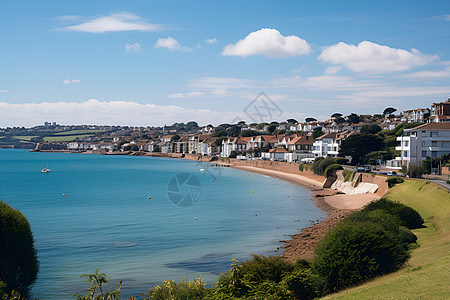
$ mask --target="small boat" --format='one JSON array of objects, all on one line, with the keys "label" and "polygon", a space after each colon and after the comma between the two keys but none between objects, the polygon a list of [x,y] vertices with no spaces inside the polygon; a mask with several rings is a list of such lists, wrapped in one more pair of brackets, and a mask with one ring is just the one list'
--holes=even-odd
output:
[{"label": "small boat", "polygon": [[50,170],[48,167],[48,163],[47,161],[47,166],[42,168],[41,172],[43,173],[47,173],[51,171]]}]

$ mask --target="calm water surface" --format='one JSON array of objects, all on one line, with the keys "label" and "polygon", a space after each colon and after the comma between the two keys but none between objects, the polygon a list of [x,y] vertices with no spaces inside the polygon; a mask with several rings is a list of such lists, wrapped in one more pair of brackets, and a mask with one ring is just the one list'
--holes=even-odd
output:
[{"label": "calm water surface", "polygon": [[[31,294],[42,299],[71,299],[74,293],[86,294],[87,285],[79,275],[93,272],[97,269],[111,276],[113,285],[122,278],[124,295],[136,295],[168,279],[195,279],[200,273],[207,284],[212,285],[217,279],[218,274],[228,270],[232,259],[244,260],[252,253],[267,255],[282,245],[279,241],[309,225],[311,220],[322,219],[326,215],[314,205],[309,191],[300,187],[277,179],[230,168],[214,168],[192,161],[159,158],[73,154],[35,153],[19,150],[0,150],[0,199],[23,212],[30,222],[34,235],[40,263],[40,272]],[[180,172],[195,175],[202,187],[194,191],[196,196],[200,195],[196,203],[188,207],[178,207],[168,198],[169,181]],[[183,184],[178,192],[183,195],[190,192]],[[48,164],[51,173],[42,173],[41,169]]]}]

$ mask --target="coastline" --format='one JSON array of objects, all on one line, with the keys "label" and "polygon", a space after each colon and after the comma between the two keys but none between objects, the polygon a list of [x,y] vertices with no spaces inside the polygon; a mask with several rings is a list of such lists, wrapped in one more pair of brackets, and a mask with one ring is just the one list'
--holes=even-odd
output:
[{"label": "coastline", "polygon": [[149,153],[141,151],[135,152],[118,152],[108,153],[94,151],[84,152],[77,151],[45,150],[36,152],[69,153],[97,154],[106,155],[119,155],[140,156],[170,158],[189,160],[196,161],[200,160],[206,163],[212,163],[259,174],[283,180],[310,190],[312,198],[316,206],[327,214],[326,219],[308,227],[301,229],[299,233],[292,235],[290,239],[279,241],[285,244],[280,247],[283,251],[281,255],[282,258],[292,262],[302,259],[310,260],[313,258],[315,249],[320,240],[344,218],[354,212],[360,210],[370,202],[380,198],[380,196],[375,194],[361,194],[353,195],[343,194],[339,191],[328,188],[323,188],[324,183],[312,178],[298,174],[263,168],[264,167],[236,165],[232,163],[225,163],[218,161],[212,162],[196,155],[192,156],[184,156],[178,155],[174,156]]}]

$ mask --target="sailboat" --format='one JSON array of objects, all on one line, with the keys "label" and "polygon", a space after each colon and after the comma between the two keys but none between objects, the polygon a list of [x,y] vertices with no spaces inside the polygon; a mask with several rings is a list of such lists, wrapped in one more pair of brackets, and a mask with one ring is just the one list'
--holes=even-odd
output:
[{"label": "sailboat", "polygon": [[47,167],[44,167],[41,171],[42,173],[46,173],[50,172],[50,169],[48,167],[48,161],[47,163]]}]

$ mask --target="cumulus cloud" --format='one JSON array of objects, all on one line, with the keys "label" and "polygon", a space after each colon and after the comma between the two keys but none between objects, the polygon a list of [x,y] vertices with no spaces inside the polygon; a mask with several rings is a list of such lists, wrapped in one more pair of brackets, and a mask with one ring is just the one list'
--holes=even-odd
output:
[{"label": "cumulus cloud", "polygon": [[162,26],[155,24],[151,24],[144,21],[142,17],[136,15],[129,12],[122,12],[106,16],[98,17],[79,24],[65,27],[61,28],[61,30],[95,33],[117,32],[122,31],[158,31],[162,30]]},{"label": "cumulus cloud", "polygon": [[192,50],[192,49],[188,47],[182,45],[175,39],[169,36],[168,38],[159,38],[155,44],[154,47],[157,48],[166,48],[170,50],[193,51]]},{"label": "cumulus cloud", "polygon": [[83,102],[61,102],[51,103],[47,102],[37,103],[28,103],[16,104],[4,102],[0,102],[0,127],[15,126],[33,126],[42,123],[47,120],[53,120],[61,124],[99,124],[110,125],[155,126],[178,122],[187,122],[195,119],[199,124],[209,124],[213,120],[218,123],[223,123],[233,119],[239,113],[235,111],[215,111],[201,108],[197,109],[187,108],[173,105],[161,106],[147,103],[145,104],[128,101],[100,101],[95,99],[91,99]]},{"label": "cumulus cloud", "polygon": [[260,55],[273,58],[278,58],[302,55],[307,54],[311,51],[310,45],[304,40],[295,35],[289,36],[283,36],[277,29],[263,28],[249,34],[243,39],[234,44],[230,44],[225,47],[222,52],[222,55],[229,56],[237,56],[244,57],[256,55]]},{"label": "cumulus cloud", "polygon": [[136,42],[137,43],[131,44],[126,44],[125,48],[128,53],[138,53],[143,51],[141,46],[140,44]]},{"label": "cumulus cloud", "polygon": [[80,80],[76,79],[71,79],[73,80],[68,79],[64,79],[62,83],[66,85],[73,83],[80,83]]},{"label": "cumulus cloud", "polygon": [[323,50],[318,59],[322,61],[334,64],[339,64],[355,72],[382,73],[408,70],[414,67],[426,65],[432,61],[440,58],[436,55],[429,55],[423,54],[416,49],[407,50],[392,48],[387,46],[381,45],[367,41],[362,41],[357,46],[347,44],[343,42],[338,43]]},{"label": "cumulus cloud", "polygon": [[10,91],[6,90],[0,90],[0,93],[8,93]]},{"label": "cumulus cloud", "polygon": [[212,45],[217,43],[217,39],[216,38],[208,39],[209,38],[205,39],[205,43]]},{"label": "cumulus cloud", "polygon": [[331,75],[335,74],[341,70],[342,70],[342,67],[340,66],[330,66],[332,67],[328,67],[325,71],[326,76],[327,75]]}]

